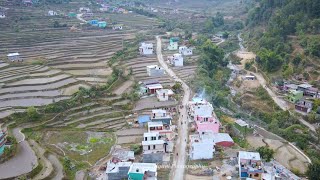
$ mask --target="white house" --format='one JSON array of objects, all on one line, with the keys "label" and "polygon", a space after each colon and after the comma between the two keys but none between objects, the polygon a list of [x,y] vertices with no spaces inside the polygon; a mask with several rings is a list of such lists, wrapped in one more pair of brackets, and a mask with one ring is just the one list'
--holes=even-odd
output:
[{"label": "white house", "polygon": [[149,76],[160,77],[158,76],[163,76],[164,74],[164,70],[163,68],[158,66],[159,65],[149,65],[151,66],[147,66],[147,73]]},{"label": "white house", "polygon": [[13,61],[11,62],[18,61],[22,61],[21,57],[20,59],[20,54],[18,53],[9,53],[7,56],[8,60]]},{"label": "white house", "polygon": [[165,152],[165,142],[161,137],[159,133],[160,132],[147,132],[149,133],[144,133],[144,138],[142,142],[143,150],[143,154],[148,154],[152,153]]},{"label": "white house", "polygon": [[191,142],[190,151],[190,159],[194,160],[205,159],[212,159],[215,151],[213,139],[213,133],[211,132],[203,132],[200,134],[190,135],[190,144]]},{"label": "white house", "polygon": [[153,48],[153,44],[151,43],[141,43],[141,46],[139,47],[139,51],[141,55],[149,55],[153,54],[154,49]]},{"label": "white house", "polygon": [[157,90],[156,93],[157,97],[159,101],[168,101],[170,96],[172,96],[174,94],[172,90],[170,89],[159,89],[161,90]]},{"label": "white house", "polygon": [[191,114],[195,117],[199,116],[202,117],[212,117],[213,112],[213,108],[212,104],[211,104],[208,102],[201,104],[194,104],[194,105],[191,110],[193,111],[190,111],[194,114]]},{"label": "white house", "polygon": [[171,64],[176,67],[182,67],[183,65],[183,60],[184,62],[182,54],[177,53],[172,56],[169,56],[168,59],[170,63]]},{"label": "white house", "polygon": [[171,125],[172,116],[165,111],[167,110],[159,109],[153,109],[150,118],[151,116],[151,121],[154,122],[162,122],[162,125]]},{"label": "white house", "polygon": [[186,56],[190,55],[194,54],[193,53],[192,49],[185,46],[180,46],[179,49],[179,53]]},{"label": "white house", "polygon": [[54,16],[58,15],[58,13],[52,10],[49,10],[48,12],[48,16]]},{"label": "white house", "polygon": [[114,31],[115,30],[122,30],[123,29],[123,25],[119,24],[117,24],[112,27]]}]

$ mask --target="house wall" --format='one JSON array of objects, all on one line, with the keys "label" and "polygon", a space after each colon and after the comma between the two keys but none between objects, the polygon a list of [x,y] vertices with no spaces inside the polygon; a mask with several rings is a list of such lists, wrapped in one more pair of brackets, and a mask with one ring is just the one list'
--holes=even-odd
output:
[{"label": "house wall", "polygon": [[163,161],[163,159],[164,153],[153,153],[151,154],[143,154],[143,163],[162,163]]},{"label": "house wall", "polygon": [[198,143],[193,143],[191,147],[190,158],[190,159],[194,160],[203,159],[212,159],[213,157],[214,150],[213,143],[207,142],[202,142]]},{"label": "house wall", "polygon": [[[164,144],[157,144],[155,145],[144,145],[143,147],[143,151],[153,151],[155,152],[159,151],[164,152],[165,151],[164,146]],[[148,146],[150,146],[150,150],[148,148]]]},{"label": "house wall", "polygon": [[168,101],[169,97],[167,93],[166,92],[164,96],[163,93],[161,94],[157,94],[157,97],[159,101]]},{"label": "house wall", "polygon": [[170,42],[169,46],[168,47],[169,50],[177,50],[178,48],[178,42]]},{"label": "house wall", "polygon": [[183,66],[183,58],[179,58],[179,59],[173,61],[174,63],[175,68],[176,67],[180,67]]},{"label": "house wall", "polygon": [[145,55],[149,55],[153,54],[153,48],[151,47],[143,46],[139,48],[140,54]]}]

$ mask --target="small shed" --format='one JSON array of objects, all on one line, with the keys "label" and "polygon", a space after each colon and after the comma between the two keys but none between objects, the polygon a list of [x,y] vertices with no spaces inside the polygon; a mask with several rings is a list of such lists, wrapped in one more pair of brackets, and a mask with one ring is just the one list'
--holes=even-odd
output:
[{"label": "small shed", "polygon": [[19,53],[9,53],[7,56],[8,60],[12,61],[12,62],[16,61],[20,61],[21,60],[20,55]]},{"label": "small shed", "polygon": [[230,147],[234,145],[234,141],[233,140],[230,136],[229,134],[225,133],[213,133],[213,140],[215,144],[221,146],[226,147]]}]

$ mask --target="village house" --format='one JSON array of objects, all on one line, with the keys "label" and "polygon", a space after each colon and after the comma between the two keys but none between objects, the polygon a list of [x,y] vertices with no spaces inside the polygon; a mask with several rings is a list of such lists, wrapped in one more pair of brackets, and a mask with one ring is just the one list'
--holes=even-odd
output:
[{"label": "village house", "polygon": [[168,50],[178,50],[178,46],[179,38],[177,37],[172,37],[171,39],[170,37],[169,43]]},{"label": "village house", "polygon": [[154,50],[153,48],[153,44],[151,43],[141,43],[141,46],[139,48],[140,55],[149,55],[153,54]]},{"label": "village house", "polygon": [[170,63],[172,65],[176,67],[181,67],[183,66],[183,62],[184,60],[182,54],[177,53],[172,56],[168,56],[168,60]]},{"label": "village house", "polygon": [[200,100],[196,99],[198,100],[193,99],[193,101],[190,101],[188,105],[189,105],[189,115],[193,118],[200,116],[198,117],[212,117],[213,111],[213,107],[210,103],[203,99]]},{"label": "village house", "polygon": [[52,10],[49,10],[48,12],[48,16],[57,16],[58,14],[58,13]]},{"label": "village house", "polygon": [[85,18],[86,18],[94,16],[93,15],[93,13],[85,13],[81,16]]},{"label": "village house", "polygon": [[0,11],[0,18],[5,18],[6,16],[4,12]]},{"label": "village house", "polygon": [[283,89],[284,91],[288,92],[293,90],[297,90],[298,89],[298,85],[294,84],[284,84]]},{"label": "village house", "polygon": [[9,60],[12,62],[18,61],[22,61],[21,57],[20,59],[20,54],[18,53],[11,53],[7,54],[8,61]]},{"label": "village house", "polygon": [[108,180],[112,180],[127,179],[128,177],[128,173],[130,168],[132,164],[132,162],[123,162],[115,161],[109,160],[111,161],[108,161],[105,173],[106,173],[106,177]]},{"label": "village house", "polygon": [[148,122],[148,132],[157,132],[162,136],[166,138],[166,140],[172,140],[174,138],[175,134],[173,131],[172,127],[170,125],[166,125],[164,124],[160,121],[151,121],[153,122]]},{"label": "village house", "polygon": [[185,56],[192,55],[193,54],[193,50],[192,49],[185,46],[180,46],[179,49],[179,53]]},{"label": "village house", "polygon": [[6,137],[7,135],[5,130],[0,129],[0,156],[3,154],[6,142]]},{"label": "village house", "polygon": [[115,160],[123,162],[131,161],[133,162],[135,160],[134,151],[127,150],[117,147],[113,150],[112,155],[112,159]]},{"label": "village house", "polygon": [[234,141],[233,140],[228,133],[213,133],[213,141],[215,144],[215,146],[228,147],[230,147],[234,145]]},{"label": "village house", "polygon": [[161,122],[165,125],[171,125],[171,123],[172,117],[168,114],[166,110],[160,109],[154,109],[153,111],[152,109],[151,117],[151,121],[154,122]]},{"label": "village house", "polygon": [[112,29],[115,30],[122,30],[123,29],[123,25],[121,24],[115,24],[117,25],[113,25]]},{"label": "village house", "polygon": [[151,65],[147,66],[147,73],[149,76],[158,77],[163,76],[165,71],[164,70],[163,68],[157,65]]},{"label": "village house", "polygon": [[304,92],[304,96],[306,96],[314,98],[318,98],[320,93],[320,90],[319,92],[318,88],[312,87],[307,88]]},{"label": "village house", "polygon": [[157,97],[159,101],[168,101],[174,94],[174,92],[170,89],[161,89],[156,91]]},{"label": "village house", "polygon": [[89,24],[94,26],[98,26],[98,22],[100,21],[97,20],[92,20],[88,21]]},{"label": "village house", "polygon": [[107,22],[105,21],[99,21],[97,25],[99,28],[106,28],[107,24]]},{"label": "village house", "polygon": [[78,15],[74,12],[69,12],[68,15],[68,17],[76,17]]},{"label": "village house", "polygon": [[292,103],[295,103],[302,99],[303,97],[303,93],[302,91],[294,90],[290,90],[288,93],[286,98],[288,98],[286,99]]},{"label": "village house", "polygon": [[240,179],[246,179],[248,178],[260,180],[263,172],[262,162],[260,156],[260,154],[256,152],[252,152],[240,151],[238,153],[238,157],[239,175]]},{"label": "village house", "polygon": [[149,133],[144,133],[144,138],[142,142],[143,152],[143,162],[146,163],[162,163],[163,161],[163,157],[167,150],[167,146],[168,144],[164,139],[163,141],[162,136],[160,136],[159,132],[153,132]]},{"label": "village house", "polygon": [[300,91],[305,92],[307,89],[312,87],[312,85],[306,83],[298,85],[297,90]]},{"label": "village house", "polygon": [[33,4],[32,0],[22,0],[22,3],[26,6],[32,6]]},{"label": "village house", "polygon": [[128,174],[128,180],[157,180],[157,165],[154,163],[133,163],[130,167]]},{"label": "village house", "polygon": [[211,132],[202,132],[202,133],[191,135],[190,136],[190,158],[191,160],[208,159],[212,159],[215,151],[213,139],[213,133]]},{"label": "village house", "polygon": [[295,104],[295,108],[296,110],[304,113],[308,113],[311,112],[311,111],[313,107],[313,102],[311,101],[305,100],[301,100],[299,101]]},{"label": "village house", "polygon": [[256,77],[253,75],[246,75],[241,78],[244,80],[256,80]]},{"label": "village house", "polygon": [[220,126],[220,122],[215,118],[211,116],[207,117],[201,116],[197,116],[193,119],[195,120],[196,129],[199,133],[211,131],[213,133],[218,133],[219,131]]},{"label": "village house", "polygon": [[80,7],[79,10],[80,13],[90,13],[91,12],[90,8],[84,7]]},{"label": "village house", "polygon": [[149,94],[155,94],[156,92],[156,90],[163,89],[162,85],[158,82],[160,81],[154,80],[147,80],[149,81],[145,81],[142,83],[138,83],[141,85],[140,88],[140,95]]}]

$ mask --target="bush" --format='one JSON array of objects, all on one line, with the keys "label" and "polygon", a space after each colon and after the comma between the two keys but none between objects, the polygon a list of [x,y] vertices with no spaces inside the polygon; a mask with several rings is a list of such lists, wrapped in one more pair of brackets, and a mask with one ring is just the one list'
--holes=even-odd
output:
[{"label": "bush", "polygon": [[261,156],[261,157],[267,161],[268,163],[273,157],[274,153],[275,153],[273,149],[271,149],[266,146],[261,146],[263,147],[260,147],[256,149],[258,153],[259,152]]},{"label": "bush", "polygon": [[134,144],[130,146],[130,148],[133,152],[134,151],[135,154],[141,154],[142,152],[142,146],[139,144]]}]

